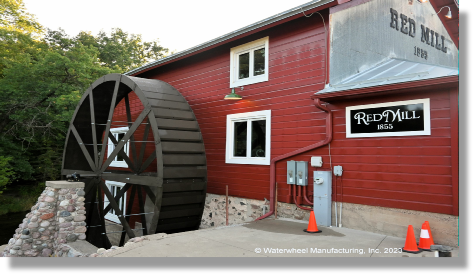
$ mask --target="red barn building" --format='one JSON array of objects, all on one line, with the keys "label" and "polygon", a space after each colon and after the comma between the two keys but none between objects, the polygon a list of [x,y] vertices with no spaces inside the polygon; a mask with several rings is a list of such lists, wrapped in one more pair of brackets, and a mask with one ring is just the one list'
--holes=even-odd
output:
[{"label": "red barn building", "polygon": [[[174,87],[185,98],[198,122],[205,148],[207,175],[207,193],[200,227],[224,225],[226,220],[224,195],[229,191],[229,223],[239,223],[273,215],[296,219],[307,219],[312,207],[322,223],[404,237],[410,223],[417,229],[425,220],[430,221],[435,242],[457,246],[458,232],[458,25],[458,3],[450,0],[432,0],[426,3],[416,0],[322,0],[311,2],[128,72],[128,76],[162,81]],[[111,126],[111,131],[118,141],[128,121],[125,103],[121,102],[116,108],[113,121],[126,123]],[[144,109],[137,97],[129,95],[132,120]],[[135,141],[148,140],[143,126],[135,135]],[[122,158],[113,161],[111,166],[128,167]],[[131,213],[140,213],[141,209],[135,206]],[[141,144],[136,142],[134,150],[140,151]],[[452,20],[444,19],[450,9]],[[111,189],[121,183],[109,182]],[[114,222],[114,213],[105,216]],[[330,184],[323,193],[319,187]],[[313,172],[325,172],[325,178]],[[147,144],[146,157],[152,149]],[[124,151],[133,150],[130,143]],[[442,5],[446,7],[435,17]]]}]

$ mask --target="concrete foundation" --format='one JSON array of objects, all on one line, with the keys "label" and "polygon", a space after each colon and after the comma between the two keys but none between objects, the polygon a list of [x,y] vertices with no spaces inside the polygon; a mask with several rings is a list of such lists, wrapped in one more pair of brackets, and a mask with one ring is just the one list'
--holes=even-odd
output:
[{"label": "concrete foundation", "polygon": [[[397,237],[405,238],[407,233],[408,225],[412,225],[414,230],[417,241],[419,238],[422,224],[426,221],[429,222],[434,241],[437,244],[453,246],[458,246],[458,217],[450,215],[427,212],[363,205],[347,203],[343,203],[342,208],[342,218],[341,222],[344,227]],[[334,203],[332,203],[332,225],[335,225]],[[337,202],[338,216],[338,220],[340,216],[340,204]]]},{"label": "concrete foundation", "polygon": [[[408,225],[412,225],[414,230],[417,241],[419,239],[421,227],[424,221],[429,221],[434,241],[437,244],[453,246],[458,246],[458,217],[449,215],[417,211],[347,203],[343,203],[342,208],[341,223],[343,227],[360,230],[402,238],[406,237]],[[228,217],[229,225],[241,224],[252,221],[269,211],[269,201],[250,199],[235,197],[229,197],[228,208],[229,212]],[[226,225],[226,207],[225,195],[207,194],[204,211],[200,227],[201,229]],[[285,218],[299,220],[308,221],[310,212],[300,209],[295,204],[291,204],[279,202],[277,210],[278,218]],[[335,213],[334,202],[332,202],[332,226],[335,227]],[[340,203],[337,204],[338,214],[338,222],[340,218]]]}]

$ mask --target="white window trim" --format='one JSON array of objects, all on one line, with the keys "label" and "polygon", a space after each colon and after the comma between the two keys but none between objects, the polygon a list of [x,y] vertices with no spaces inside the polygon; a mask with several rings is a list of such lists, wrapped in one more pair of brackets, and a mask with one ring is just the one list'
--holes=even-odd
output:
[{"label": "white window trim", "polygon": [[[265,37],[236,47],[231,48],[230,61],[230,88],[232,88],[261,82],[268,81],[269,71],[269,37]],[[252,76],[253,71],[254,67],[253,60],[253,50],[263,47],[265,48],[265,73],[261,75],[256,76]],[[245,52],[250,52],[250,77],[243,79],[239,79],[238,76],[239,72],[238,67],[238,58],[240,54],[247,53]]]},{"label": "white window trim", "polygon": [[[121,188],[122,189],[125,184],[125,183],[113,181],[105,181],[105,183],[107,187],[112,194],[111,186],[117,186]],[[116,215],[109,212],[105,215],[105,219],[118,223],[121,223],[117,215]],[[124,200],[124,204],[123,211],[122,215],[126,214],[125,213],[127,202],[127,193],[126,191],[121,199],[122,200]],[[104,194],[104,209],[109,205],[109,201],[108,199]],[[115,197],[114,193],[113,196]]]},{"label": "white window trim", "polygon": [[[119,128],[114,128],[110,129],[110,131],[114,136],[117,141],[117,137],[116,134],[125,133],[130,129],[127,127],[121,127]],[[117,167],[128,168],[128,164],[124,161],[117,161],[117,155],[116,157],[110,164],[111,167]],[[114,145],[110,139],[109,137],[108,142],[108,148],[107,153],[108,158],[114,149]],[[128,140],[125,146],[125,152],[128,157],[129,153],[129,142]]]},{"label": "white window trim", "polygon": [[[271,149],[271,110],[263,110],[265,111],[260,111],[227,115],[226,147],[226,163],[235,164],[245,164],[266,165],[270,165]],[[233,157],[234,147],[234,122],[254,120],[261,120],[266,119],[266,156],[261,158],[262,157],[250,157],[251,134],[252,130],[251,124],[248,124],[247,135],[247,145],[249,145],[247,149],[247,157]]]}]

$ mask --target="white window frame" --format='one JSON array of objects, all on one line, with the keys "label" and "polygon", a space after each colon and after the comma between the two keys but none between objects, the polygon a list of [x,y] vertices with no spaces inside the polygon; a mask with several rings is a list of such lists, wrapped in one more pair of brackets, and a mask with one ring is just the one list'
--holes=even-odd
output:
[{"label": "white window frame", "polygon": [[[269,71],[269,37],[265,37],[233,48],[231,48],[230,61],[230,88],[232,88],[261,82],[268,81]],[[265,73],[257,76],[253,76],[254,68],[254,51],[263,47],[265,48]],[[249,71],[249,77],[244,79],[239,79],[239,61],[238,59],[241,54],[247,53],[248,51],[250,54],[249,58],[250,62]]]},{"label": "white window frame", "polygon": [[[126,133],[130,129],[127,127],[122,127],[118,128],[114,128],[110,129],[111,134],[114,136],[117,141],[117,142],[121,142],[118,139],[118,135],[122,133]],[[125,160],[123,161],[118,161],[117,158],[119,156],[118,154],[110,164],[111,167],[117,167],[128,168],[128,165]],[[108,148],[107,153],[108,158],[115,148],[115,146],[111,140],[112,139],[108,138]],[[124,151],[127,156],[129,155],[129,141],[127,141],[127,142],[124,146]]]},{"label": "white window frame", "polygon": [[[105,181],[105,183],[107,187],[112,194],[113,198],[117,195],[112,192],[111,186],[121,187],[119,188],[122,189],[125,184],[125,183],[113,181]],[[112,207],[111,210],[106,214],[105,215],[105,219],[118,223],[121,223],[117,215],[112,213],[111,214],[112,210],[115,214],[115,210]],[[122,212],[123,211],[122,215],[125,215],[127,202],[127,192],[125,192],[123,196],[120,199],[118,203],[120,208],[121,202],[123,200],[125,200]],[[105,194],[104,196],[104,209],[108,206],[110,202],[109,201]]]},{"label": "white window frame", "polygon": [[[235,164],[245,164],[266,165],[270,165],[271,149],[271,110],[263,110],[265,111],[260,111],[227,115],[226,147],[226,163]],[[252,124],[249,122],[257,120],[262,120],[266,120],[266,150],[265,148],[266,156],[264,157],[250,157],[251,153],[251,144]],[[247,152],[246,157],[237,157],[233,156],[234,150],[234,123],[243,121],[247,121],[247,143],[246,141],[247,148]]]}]

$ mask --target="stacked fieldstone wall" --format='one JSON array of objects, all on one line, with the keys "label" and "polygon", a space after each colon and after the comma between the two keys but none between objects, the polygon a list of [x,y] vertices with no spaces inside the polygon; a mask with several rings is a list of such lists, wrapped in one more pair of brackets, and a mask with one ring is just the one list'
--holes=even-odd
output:
[{"label": "stacked fieldstone wall", "polygon": [[[228,219],[229,225],[245,223],[253,221],[265,213],[269,212],[269,201],[265,200],[259,200],[234,197],[228,196]],[[200,228],[206,228],[226,225],[226,197],[222,195],[218,195],[208,193],[206,197],[204,211],[201,222]],[[299,208],[295,204],[291,204],[279,202],[277,208],[277,213],[279,218],[286,218],[300,220],[308,220],[310,212]]]},{"label": "stacked fieldstone wall", "polygon": [[84,240],[86,231],[84,199],[84,183],[80,182],[54,181],[46,182],[46,188],[39,197],[37,203],[32,207],[30,212],[16,230],[15,233],[1,255],[13,257],[41,257],[60,256],[64,254],[64,249],[69,248],[62,246],[69,242],[73,242],[77,240]]}]

